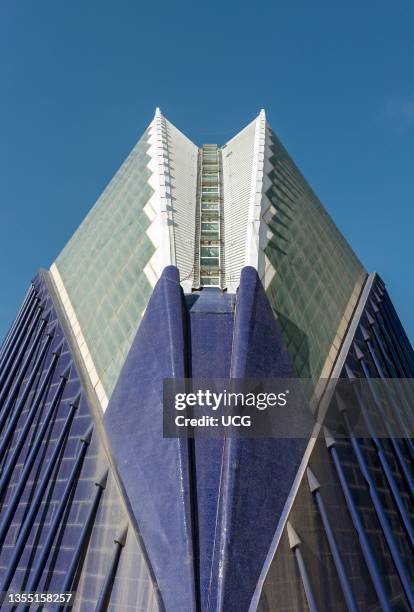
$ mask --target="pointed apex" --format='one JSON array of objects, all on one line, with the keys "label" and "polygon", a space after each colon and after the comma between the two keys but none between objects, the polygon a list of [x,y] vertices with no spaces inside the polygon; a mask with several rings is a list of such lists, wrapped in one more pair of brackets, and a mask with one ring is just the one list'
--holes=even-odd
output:
[{"label": "pointed apex", "polygon": [[161,111],[159,107],[156,107],[155,112],[154,118],[155,116],[155,118],[162,117],[162,115]]},{"label": "pointed apex", "polygon": [[290,522],[287,522],[287,532],[289,544],[289,547],[293,550],[301,545],[301,541],[298,535],[292,526]]},{"label": "pointed apex", "polygon": [[79,392],[76,396],[74,400],[73,401],[70,405],[75,407],[78,408],[80,402],[81,396],[81,392]]},{"label": "pointed apex", "polygon": [[53,337],[57,327],[57,321],[53,321],[48,323],[47,333],[48,337],[49,335],[52,339]]},{"label": "pointed apex", "polygon": [[57,347],[53,350],[53,354],[57,356],[60,356],[64,345],[64,339],[62,339],[59,343]]},{"label": "pointed apex", "polygon": [[99,488],[105,489],[106,487],[108,476],[109,471],[107,469],[102,476],[95,482],[96,486],[101,487]]},{"label": "pointed apex", "polygon": [[42,306],[39,307],[42,313],[41,320],[42,324],[48,324],[51,313],[51,311],[50,307],[46,310],[42,312],[43,308]]},{"label": "pointed apex", "polygon": [[356,379],[356,377],[352,371],[348,364],[345,364],[345,370],[347,378],[352,381]]},{"label": "pointed apex", "polygon": [[90,444],[92,436],[93,430],[93,425],[91,425],[82,437],[81,440],[81,441],[87,443],[85,444]]},{"label": "pointed apex", "polygon": [[120,533],[118,537],[114,539],[114,542],[118,544],[123,547],[125,546],[128,529],[128,524],[127,524]]},{"label": "pointed apex", "polygon": [[347,406],[345,402],[342,397],[338,394],[337,393],[336,400],[338,409],[340,413],[342,413],[346,411]]},{"label": "pointed apex", "polygon": [[307,473],[308,483],[311,493],[315,492],[315,491],[319,490],[320,486],[320,484],[316,477],[313,473],[309,467],[307,469]]},{"label": "pointed apex", "polygon": [[262,108],[260,111],[259,115],[260,119],[264,120],[265,122],[266,120],[266,114],[265,109]]},{"label": "pointed apex", "polygon": [[69,364],[65,369],[60,375],[60,377],[66,379],[64,380],[68,380],[70,377],[70,375],[72,364]]},{"label": "pointed apex", "polygon": [[356,343],[354,343],[353,348],[354,346],[355,355],[357,360],[360,361],[363,359],[364,359],[364,355]]},{"label": "pointed apex", "polygon": [[379,309],[375,302],[371,299],[370,301],[370,305],[374,313],[375,314],[379,312]]},{"label": "pointed apex", "polygon": [[326,427],[323,428],[324,432],[325,442],[328,449],[333,446],[336,444],[334,443],[336,443],[334,438],[330,432]]},{"label": "pointed apex", "polygon": [[360,324],[360,328],[363,336],[364,341],[366,341],[370,340],[370,335],[368,331],[365,326],[361,325]]}]

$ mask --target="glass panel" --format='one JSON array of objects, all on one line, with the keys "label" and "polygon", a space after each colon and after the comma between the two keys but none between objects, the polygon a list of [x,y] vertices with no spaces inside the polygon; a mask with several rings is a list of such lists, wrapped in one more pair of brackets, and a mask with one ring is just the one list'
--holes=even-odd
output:
[{"label": "glass panel", "polygon": [[219,248],[217,247],[201,247],[201,256],[204,257],[218,257],[219,255]]},{"label": "glass panel", "polygon": [[[146,232],[150,222],[143,209],[153,194],[149,181],[151,174],[147,166],[150,158],[147,154],[149,133],[145,133],[99,198],[96,203],[57,259],[57,266],[77,317],[99,376],[108,396],[110,396],[139,325],[142,313],[153,290],[143,270],[155,251],[154,247]],[[118,240],[121,231],[123,240]]]},{"label": "glass panel", "polygon": [[218,231],[219,227],[217,222],[202,222],[201,232],[210,231]]},{"label": "glass panel", "polygon": [[216,238],[212,233],[212,235],[208,234],[210,235],[205,235],[201,237],[201,245],[206,246],[218,246],[219,244],[218,234]]},{"label": "glass panel", "polygon": [[335,226],[317,198],[311,191],[274,134],[269,131],[272,170],[268,174],[271,184],[267,191],[267,196],[276,210],[268,225],[271,237],[264,251],[271,265],[277,272],[266,289],[269,300],[276,312],[288,344],[289,353],[301,375],[318,379],[339,329],[345,330],[348,325],[343,313],[350,310],[349,302],[354,291],[358,294],[366,274],[357,258]]},{"label": "glass panel", "polygon": [[219,164],[218,150],[217,145],[204,145],[202,151],[201,196],[201,228],[200,241],[201,245],[200,252],[200,281],[201,285],[220,286],[220,253],[219,246],[220,220],[220,202],[219,197],[220,187]]},{"label": "glass panel", "polygon": [[205,286],[219,286],[219,276],[213,277],[202,276],[201,279],[201,284]]},{"label": "glass panel", "polygon": [[205,209],[206,211],[211,210],[219,211],[219,204],[217,203],[211,202],[213,203],[207,203],[203,202],[202,204],[202,208],[203,212]]},{"label": "glass panel", "polygon": [[218,267],[219,265],[219,258],[217,257],[218,258],[210,257],[212,258],[201,257],[201,265],[206,266],[214,266]]}]

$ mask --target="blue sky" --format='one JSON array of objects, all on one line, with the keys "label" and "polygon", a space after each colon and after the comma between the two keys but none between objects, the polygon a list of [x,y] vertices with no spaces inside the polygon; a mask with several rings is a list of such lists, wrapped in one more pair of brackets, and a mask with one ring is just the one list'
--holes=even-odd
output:
[{"label": "blue sky", "polygon": [[380,272],[410,336],[414,338],[413,296],[414,160],[414,5],[411,0],[390,2],[267,1],[151,2],[119,0],[23,1],[1,3],[0,12],[0,173],[0,269],[2,284],[0,307],[0,337],[4,334],[32,277],[40,267],[49,267],[154,115],[156,106],[196,143],[226,141],[265,107],[270,123],[369,271]]}]

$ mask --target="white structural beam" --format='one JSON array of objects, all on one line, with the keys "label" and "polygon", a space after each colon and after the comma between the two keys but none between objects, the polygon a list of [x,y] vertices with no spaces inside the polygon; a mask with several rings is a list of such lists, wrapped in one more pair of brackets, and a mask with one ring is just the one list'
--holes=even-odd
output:
[{"label": "white structural beam", "polygon": [[144,212],[151,222],[146,232],[155,248],[155,252],[143,270],[150,283],[154,287],[164,268],[170,264],[175,265],[175,253],[173,241],[173,235],[170,231],[169,219],[171,207],[171,187],[169,177],[169,165],[167,131],[164,118],[158,107],[155,112],[155,116],[148,129],[149,135],[148,142],[150,146],[147,153],[151,158],[147,165],[152,174],[148,181],[154,192],[144,208]]},{"label": "white structural beam", "polygon": [[223,204],[224,224],[224,248],[225,282],[227,289],[232,292],[237,289],[239,282],[241,269],[245,265],[246,253],[247,228],[250,209],[251,195],[253,180],[253,167],[255,140],[257,120],[254,120],[222,147]]},{"label": "white structural beam", "polygon": [[168,174],[171,198],[169,214],[169,225],[173,243],[175,264],[178,268],[180,273],[180,280],[184,290],[190,292],[193,285],[195,237],[195,218],[197,189],[198,147],[167,120],[165,121],[168,151]]},{"label": "white structural beam", "polygon": [[263,231],[262,214],[264,193],[263,192],[266,123],[265,111],[261,110],[260,114],[255,121],[255,126],[250,193],[248,209],[247,229],[245,251],[245,265],[255,267],[258,271],[261,278],[264,273],[264,265],[261,250],[265,236],[263,236]]},{"label": "white structural beam", "polygon": [[191,289],[194,258],[195,212],[197,177],[197,164],[198,148],[165,118],[157,107],[152,123],[149,127],[149,146],[148,154],[151,158],[147,166],[151,172],[149,183],[154,191],[152,196],[144,208],[145,213],[151,221],[147,234],[155,248],[155,252],[145,267],[144,271],[150,283],[154,287],[166,265],[176,265],[179,269],[182,282],[187,283]]},{"label": "white structural beam", "polygon": [[51,277],[53,281],[55,289],[61,301],[62,308],[65,313],[71,330],[83,361],[84,368],[89,378],[91,384],[95,391],[103,412],[105,412],[108,404],[108,398],[95,366],[93,359],[74,309],[71,302],[55,262],[50,269]]}]

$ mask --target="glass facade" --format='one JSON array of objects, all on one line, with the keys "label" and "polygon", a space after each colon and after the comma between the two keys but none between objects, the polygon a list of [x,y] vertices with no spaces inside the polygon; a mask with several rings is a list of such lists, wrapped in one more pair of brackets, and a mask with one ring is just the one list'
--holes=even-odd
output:
[{"label": "glass facade", "polygon": [[287,341],[289,352],[299,374],[304,377],[318,378],[321,374],[334,342],[339,347],[366,276],[364,268],[319,201],[273,132],[268,128],[269,145],[273,154],[269,161],[272,167],[268,175],[271,185],[266,194],[275,211],[267,223],[272,236],[265,249],[265,254],[276,272],[267,288],[268,298],[277,315]]},{"label": "glass facade", "polygon": [[154,192],[148,182],[152,172],[146,167],[151,158],[147,154],[149,133],[145,133],[130,154],[57,259],[56,264],[81,328],[97,371],[107,395],[110,396],[135,334],[142,314],[147,304],[152,288],[143,270],[153,254],[155,249],[146,232],[151,222],[142,210]]},{"label": "glass facade", "polygon": [[[300,375],[306,377],[327,376],[341,342],[367,274],[357,258],[270,128],[266,127],[266,139],[272,152],[267,178],[272,182],[266,194],[274,209],[266,221],[269,239],[264,252],[275,274],[266,286],[268,298],[278,317],[288,343],[290,354]],[[106,394],[110,397],[151,292],[151,286],[143,270],[156,250],[146,232],[151,222],[142,210],[154,192],[148,182],[151,174],[148,168],[148,133],[145,133],[58,258],[56,264]],[[221,286],[225,269],[221,201],[220,151],[216,145],[205,145],[200,151],[198,200],[194,204],[196,227],[194,262],[196,286]],[[246,247],[244,238],[238,248],[241,253]]]}]

